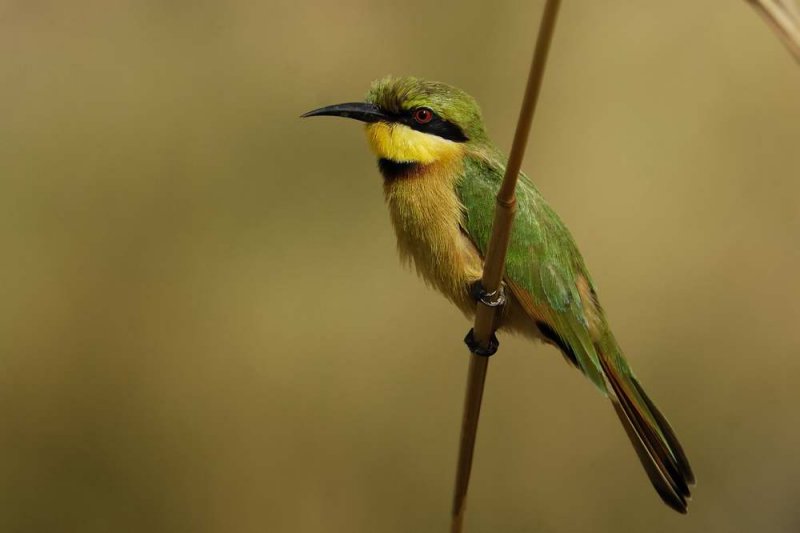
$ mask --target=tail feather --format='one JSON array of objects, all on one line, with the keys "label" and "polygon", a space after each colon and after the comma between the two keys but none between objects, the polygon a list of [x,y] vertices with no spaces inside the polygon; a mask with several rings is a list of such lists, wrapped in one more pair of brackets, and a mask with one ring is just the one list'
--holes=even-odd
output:
[{"label": "tail feather", "polygon": [[694,485],[695,479],[685,454],[669,424],[641,387],[624,359],[614,338],[603,322],[602,315],[591,287],[587,286],[590,296],[582,302],[589,302],[595,306],[595,337],[591,338],[583,322],[572,321],[565,315],[549,311],[536,306],[532,294],[507,277],[506,282],[517,302],[535,323],[540,334],[551,343],[559,347],[567,360],[585,373],[604,393],[608,393],[617,414],[653,486],[667,505],[681,513],[687,513],[687,501],[690,497],[690,487]]},{"label": "tail feather", "polygon": [[656,420],[669,447],[674,453],[676,457],[678,466],[682,474],[690,486],[695,485],[695,477],[684,451],[671,426],[664,416],[647,395],[637,380],[634,377],[632,380],[646,404],[648,408]]},{"label": "tail feather", "polygon": [[656,463],[639,434],[634,427],[632,422],[617,400],[611,400],[614,407],[647,475],[658,494],[667,505],[673,509],[683,514],[687,513],[687,504],[685,498],[677,493],[659,468]]},{"label": "tail feather", "polygon": [[612,400],[615,410],[622,423],[651,482],[665,503],[678,512],[687,513],[687,501],[690,497],[689,487],[694,484],[694,476],[685,455],[672,429],[627,368],[622,369],[601,351],[600,360],[603,371],[614,394]]}]

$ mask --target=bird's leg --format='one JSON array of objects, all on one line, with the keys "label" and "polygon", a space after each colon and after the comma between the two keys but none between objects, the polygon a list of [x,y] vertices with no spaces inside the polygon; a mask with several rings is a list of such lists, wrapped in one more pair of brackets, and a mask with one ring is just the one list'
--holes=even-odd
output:
[{"label": "bird's leg", "polygon": [[[502,282],[498,289],[494,291],[488,291],[484,288],[480,279],[478,279],[469,286],[469,294],[475,301],[492,308],[501,308],[497,310],[502,314],[502,307],[506,304],[505,287],[505,283]],[[493,332],[486,347],[482,347],[475,339],[473,329],[471,329],[463,340],[473,354],[487,357],[493,355],[497,350],[499,346],[499,341]]]},{"label": "bird's leg", "polygon": [[482,280],[478,279],[470,285],[469,292],[472,298],[477,302],[479,302],[489,307],[500,307],[504,306],[506,302],[505,289],[505,283],[501,282],[500,287],[495,291],[486,291],[482,284]]}]

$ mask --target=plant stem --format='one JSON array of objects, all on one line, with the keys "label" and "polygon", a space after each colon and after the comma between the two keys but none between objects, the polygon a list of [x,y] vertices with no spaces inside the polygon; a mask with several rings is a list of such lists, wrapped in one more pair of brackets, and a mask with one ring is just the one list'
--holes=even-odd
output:
[{"label": "plant stem", "polygon": [[759,13],[775,32],[796,60],[800,63],[800,10],[793,0],[747,0]]},{"label": "plant stem", "polygon": [[[547,0],[541,22],[522,105],[509,158],[502,183],[497,195],[497,202],[491,235],[484,263],[482,285],[487,292],[497,291],[501,285],[512,224],[516,209],[515,189],[534,113],[538,99],[547,58],[561,0]],[[471,354],[468,374],[452,513],[451,533],[462,532],[466,497],[471,469],[481,403],[488,364],[488,357]],[[495,327],[497,308],[478,303],[474,327],[474,338],[482,347],[487,348]]]}]

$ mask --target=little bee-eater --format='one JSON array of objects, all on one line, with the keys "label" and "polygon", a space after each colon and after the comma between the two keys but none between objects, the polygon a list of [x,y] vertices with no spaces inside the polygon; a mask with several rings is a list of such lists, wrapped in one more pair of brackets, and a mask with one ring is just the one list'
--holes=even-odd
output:
[{"label": "little bee-eater", "polygon": [[[398,78],[388,77],[373,83],[364,102],[339,104],[317,109],[302,116],[330,115],[350,118],[365,122],[368,143],[377,156],[385,194],[401,257],[414,265],[419,275],[471,317],[475,312],[474,286],[482,276],[482,259],[487,249],[493,220],[495,195],[504,175],[505,157],[488,139],[476,100],[461,90],[445,84],[410,77]],[[656,491],[671,508],[685,514],[694,476],[685,455],[669,423],[646,394],[625,359],[609,327],[589,273],[568,229],[528,178],[521,173],[517,188],[517,210],[506,260],[504,282],[508,295],[498,323],[500,328],[554,345],[562,352],[567,362],[581,370],[611,401]]]}]

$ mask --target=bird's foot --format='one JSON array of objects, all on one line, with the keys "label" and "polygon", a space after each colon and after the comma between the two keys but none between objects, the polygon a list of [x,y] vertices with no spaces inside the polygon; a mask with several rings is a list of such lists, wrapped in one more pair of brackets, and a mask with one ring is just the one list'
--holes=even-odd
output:
[{"label": "bird's foot", "polygon": [[506,304],[505,287],[505,283],[502,282],[497,290],[489,292],[484,288],[480,279],[479,279],[470,285],[469,291],[471,296],[476,302],[480,302],[489,307],[501,307]]},{"label": "bird's foot", "polygon": [[[500,287],[494,291],[487,291],[482,284],[480,278],[470,285],[469,290],[470,296],[477,302],[491,308],[501,308],[506,304],[505,288],[505,284],[501,283]],[[485,348],[474,337],[474,331],[472,328],[463,340],[473,354],[487,357],[493,355],[497,350],[499,346],[499,341],[493,332]]]},{"label": "bird's foot", "polygon": [[480,356],[488,357],[496,353],[499,347],[499,341],[493,332],[486,347],[483,347],[474,337],[474,329],[470,329],[465,338],[464,341],[472,354]]}]

